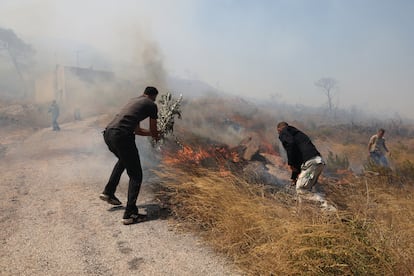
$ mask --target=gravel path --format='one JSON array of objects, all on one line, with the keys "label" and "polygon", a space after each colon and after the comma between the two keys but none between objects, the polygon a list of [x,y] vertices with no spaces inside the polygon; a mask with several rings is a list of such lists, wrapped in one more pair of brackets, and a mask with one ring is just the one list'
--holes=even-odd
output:
[{"label": "gravel path", "polygon": [[[6,152],[0,160],[0,192],[1,196],[0,215],[0,275],[241,275],[234,267],[201,243],[196,237],[174,231],[163,211],[154,199],[148,183],[148,169],[144,173],[144,183],[138,200],[140,211],[149,213],[150,220],[142,223],[125,226],[120,223],[124,209],[112,207],[98,198],[109,175],[115,160],[106,148],[99,130],[96,126],[98,118],[92,118],[81,122],[62,125],[62,131],[56,132],[46,129],[35,132],[25,140],[8,147]],[[116,195],[125,203],[128,178],[124,175]],[[142,155],[143,167],[149,169],[151,166]]]}]

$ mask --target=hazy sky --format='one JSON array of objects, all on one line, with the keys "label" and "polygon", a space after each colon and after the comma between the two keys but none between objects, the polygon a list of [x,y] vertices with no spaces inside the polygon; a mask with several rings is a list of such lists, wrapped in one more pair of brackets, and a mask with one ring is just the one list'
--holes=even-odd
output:
[{"label": "hazy sky", "polygon": [[[136,49],[143,40],[151,41],[160,51],[165,69],[170,75],[201,80],[232,94],[268,99],[275,94],[281,102],[319,106],[326,102],[326,98],[314,84],[321,77],[332,77],[338,81],[339,88],[335,93],[334,102],[341,107],[356,106],[370,111],[375,110],[391,114],[397,113],[414,119],[413,97],[414,75],[414,1],[410,0],[251,0],[147,0],[0,0],[0,27],[11,28],[28,43],[33,38],[52,38],[89,45],[105,56],[110,56],[112,61],[132,61],[137,55]],[[74,58],[75,49],[67,49]],[[80,56],[85,60],[87,53],[80,52]]]}]

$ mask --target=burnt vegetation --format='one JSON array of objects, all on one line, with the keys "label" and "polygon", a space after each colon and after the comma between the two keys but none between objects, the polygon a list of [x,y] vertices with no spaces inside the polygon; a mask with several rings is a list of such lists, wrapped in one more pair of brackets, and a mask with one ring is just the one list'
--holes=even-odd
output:
[{"label": "burnt vegetation", "polygon": [[[182,105],[182,119],[175,121],[173,138],[166,138],[159,153],[161,161],[157,172],[160,184],[157,188],[157,196],[164,208],[168,209],[176,226],[182,230],[198,233],[206,243],[231,260],[247,275],[409,275],[413,273],[414,239],[414,204],[413,200],[414,184],[414,150],[413,125],[400,123],[397,128],[390,119],[372,126],[370,121],[353,124],[326,122],[312,112],[304,122],[300,119],[303,114],[290,113],[292,123],[309,134],[327,162],[327,166],[319,182],[318,189],[335,209],[325,210],[319,201],[298,201],[293,187],[288,184],[282,173],[288,170],[279,147],[275,127],[278,120],[287,120],[287,115],[280,111],[232,98],[200,98],[188,100],[184,97]],[[367,150],[368,139],[379,126],[386,128],[387,144],[392,154],[389,158],[391,169],[384,169],[369,162]],[[3,104],[1,109],[2,127],[25,128],[44,127],[43,122],[33,121],[30,111],[20,112],[20,106]],[[8,151],[4,144],[0,149],[0,159]],[[34,112],[42,106],[33,106]]]},{"label": "burnt vegetation", "polygon": [[[256,103],[240,98],[223,96],[186,98],[185,93],[181,104],[182,120],[176,120],[174,127],[174,138],[165,139],[158,154],[161,160],[157,172],[160,185],[157,194],[160,201],[170,212],[177,226],[183,230],[196,232],[212,247],[239,266],[248,275],[414,275],[414,197],[414,126],[397,115],[390,119],[373,118],[356,110],[341,110],[332,105],[333,88],[337,85],[335,81],[322,80],[319,85],[326,93],[330,111],[336,116],[327,118],[325,110],[298,105],[293,106],[274,102]],[[6,155],[11,135],[27,129],[31,133],[38,128],[49,126],[47,111],[48,102],[34,103],[26,97],[29,91],[27,82],[34,52],[31,46],[20,40],[12,31],[0,28],[0,96],[0,126],[4,130],[0,136],[0,159]],[[285,174],[288,169],[278,142],[276,127],[277,121],[286,121],[308,133],[328,164],[317,187],[333,208],[323,209],[320,202],[298,200]],[[84,103],[81,114],[85,117],[111,113],[123,100],[136,95],[136,83],[123,82],[97,87],[90,83],[84,84],[79,80],[71,85],[72,96],[78,92],[82,97],[75,100]],[[392,154],[389,158],[391,169],[384,169],[370,162],[367,147],[368,139],[380,127],[386,129],[387,144]],[[61,123],[72,122],[72,110],[63,104]],[[99,117],[97,124],[104,125],[108,121]],[[159,65],[151,69],[157,72]]]},{"label": "burnt vegetation", "polygon": [[[168,209],[176,226],[182,230],[198,233],[204,241],[233,262],[248,275],[409,275],[413,273],[414,239],[414,204],[413,200],[414,184],[414,143],[414,127],[408,123],[395,125],[392,120],[376,121],[373,127],[370,120],[354,124],[325,122],[316,113],[311,113],[302,121],[303,113],[284,113],[279,110],[232,98],[206,98],[186,99],[184,94],[182,105],[182,119],[175,121],[173,138],[166,138],[159,153],[161,161],[157,171],[159,182],[157,196],[164,208]],[[327,162],[327,166],[320,180],[318,188],[334,210],[325,210],[319,201],[298,201],[293,187],[288,184],[283,173],[287,171],[282,152],[279,147],[275,127],[278,120],[287,120],[309,134]],[[38,112],[41,105],[11,105],[3,104],[0,111],[2,128],[44,128],[44,121],[38,120],[26,108]],[[379,125],[386,129],[387,144],[392,154],[389,158],[391,169],[384,169],[369,162],[367,150],[368,139],[376,130]],[[7,151],[7,145],[0,145],[0,159]]]},{"label": "burnt vegetation", "polygon": [[[184,147],[172,147],[164,149],[170,154],[162,162],[159,175],[162,188],[158,193],[159,198],[170,210],[179,228],[198,233],[206,242],[235,263],[248,275],[408,275],[413,273],[414,240],[412,234],[414,230],[414,204],[412,200],[414,189],[414,166],[412,162],[414,154],[413,125],[401,124],[396,130],[386,119],[381,124],[389,129],[387,142],[392,154],[389,158],[392,165],[391,169],[384,169],[369,162],[367,149],[368,138],[376,131],[378,125],[371,126],[369,121],[353,124],[325,122],[314,116],[311,124],[297,121],[300,127],[309,133],[327,161],[327,166],[317,188],[335,208],[329,211],[322,208],[320,203],[311,201],[298,201],[292,187],[278,183],[280,176],[276,174],[273,184],[253,174],[269,174],[266,163],[287,170],[277,146],[276,123],[284,114],[274,115],[272,110],[254,108],[253,104],[244,103],[240,105],[232,100],[199,99],[183,106],[183,121],[178,123],[176,133]],[[259,145],[255,154],[246,156],[246,137],[254,137]],[[258,163],[264,164],[250,171],[245,168]]]}]

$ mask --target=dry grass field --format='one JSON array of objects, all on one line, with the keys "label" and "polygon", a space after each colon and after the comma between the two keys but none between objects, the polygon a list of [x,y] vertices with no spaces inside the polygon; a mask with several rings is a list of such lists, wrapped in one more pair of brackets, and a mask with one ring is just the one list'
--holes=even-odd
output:
[{"label": "dry grass field", "polygon": [[[321,208],[320,202],[298,198],[293,188],[288,185],[272,185],[248,174],[266,172],[242,170],[253,160],[243,160],[233,149],[245,136],[251,136],[260,141],[260,150],[281,162],[273,120],[269,124],[268,115],[249,105],[212,100],[211,107],[203,102],[192,102],[184,105],[183,120],[176,128],[176,135],[183,147],[167,144],[160,153],[161,165],[156,170],[160,185],[156,188],[158,201],[171,212],[173,224],[177,230],[194,233],[201,237],[204,242],[233,263],[247,275],[414,275],[414,162],[414,143],[412,127],[399,132],[392,130],[387,133],[391,169],[378,168],[367,162],[367,143],[374,130],[369,128],[314,124],[312,128],[298,122],[298,127],[308,133],[328,162],[329,168],[320,179],[318,190],[334,208],[329,210]],[[282,177],[278,173],[287,170],[287,165],[278,162],[275,178]],[[104,126],[109,117],[101,117],[94,125]],[[2,117],[4,125],[9,126],[9,115]],[[7,145],[8,140],[2,139],[0,143]],[[328,158],[331,151],[333,158]]]},{"label": "dry grass field", "polygon": [[[168,157],[160,171],[161,186],[158,198],[171,209],[178,229],[198,233],[206,243],[231,260],[248,275],[412,275],[414,271],[414,167],[412,162],[414,155],[413,140],[406,136],[396,136],[387,143],[393,154],[389,157],[393,170],[382,169],[367,163],[367,141],[372,133],[349,132],[341,135],[333,125],[328,134],[319,133],[318,130],[308,130],[319,146],[323,147],[325,157],[328,150],[333,151],[340,157],[346,157],[350,164],[362,169],[358,172],[341,168],[323,176],[320,181],[319,188],[326,198],[337,210],[325,212],[317,201],[299,200],[292,188],[284,188],[251,181],[236,170],[224,173],[221,167],[205,166],[199,158],[196,163],[188,161],[199,157],[198,152],[186,152],[178,150],[173,156],[178,159],[173,163]],[[205,140],[200,139],[199,144],[192,142],[193,147],[204,148]],[[185,159],[183,155],[187,154],[193,156]]]}]

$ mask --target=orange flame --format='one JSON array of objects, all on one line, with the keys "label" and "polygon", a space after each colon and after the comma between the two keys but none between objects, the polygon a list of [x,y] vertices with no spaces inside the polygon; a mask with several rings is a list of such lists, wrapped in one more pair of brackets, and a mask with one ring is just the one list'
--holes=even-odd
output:
[{"label": "orange flame", "polygon": [[183,146],[183,148],[174,154],[168,154],[164,157],[163,161],[168,164],[173,164],[188,163],[194,163],[198,165],[201,161],[210,157],[211,157],[211,154],[207,152],[207,151],[200,148],[196,149],[198,150],[193,149],[189,146]]},{"label": "orange flame", "polygon": [[[219,171],[222,176],[227,176],[231,174],[228,164],[229,161],[233,163],[241,162],[241,158],[239,157],[238,153],[231,150],[226,146],[216,146],[210,145],[206,150],[200,147],[194,148],[185,144],[181,149],[175,152],[165,152],[163,160],[164,164],[186,166],[202,165],[207,166],[211,169],[215,169]],[[206,159],[208,161],[203,163]]]}]

